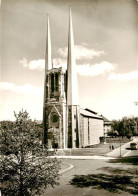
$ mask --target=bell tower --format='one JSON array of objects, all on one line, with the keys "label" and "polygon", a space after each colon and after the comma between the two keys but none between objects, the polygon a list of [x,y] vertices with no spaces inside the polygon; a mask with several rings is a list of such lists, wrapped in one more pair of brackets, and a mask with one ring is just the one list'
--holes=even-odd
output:
[{"label": "bell tower", "polygon": [[62,68],[52,68],[51,70],[47,70],[46,77],[46,84],[45,86],[46,90],[45,109],[46,118],[47,134],[47,142],[49,147],[64,148],[65,148],[65,140],[66,120],[66,71],[65,69],[61,67]]},{"label": "bell tower", "polygon": [[69,9],[69,21],[68,44],[67,71],[64,67],[56,68],[52,65],[51,48],[51,42],[50,33],[49,16],[47,22],[47,31],[46,46],[45,69],[44,93],[43,114],[44,144],[48,144],[48,148],[54,147],[63,149],[66,148],[74,148],[79,147],[79,120],[80,112],[78,100],[78,96],[77,77],[75,60],[74,53],[74,46],[73,29],[72,25],[71,6]]},{"label": "bell tower", "polygon": [[62,68],[63,67],[57,68],[53,68],[51,54],[51,42],[50,33],[49,18],[48,16],[47,23],[47,28],[46,49],[45,70],[44,95],[43,112],[43,118],[44,138],[44,143],[48,145],[49,148],[65,148],[65,140],[66,120],[66,83],[67,79],[66,69]]}]

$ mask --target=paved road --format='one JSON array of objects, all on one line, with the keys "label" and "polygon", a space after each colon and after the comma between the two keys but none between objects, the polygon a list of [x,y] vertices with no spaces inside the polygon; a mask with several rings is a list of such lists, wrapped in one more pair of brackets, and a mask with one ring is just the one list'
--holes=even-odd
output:
[{"label": "paved road", "polygon": [[[107,167],[114,167],[118,168],[119,167],[123,167],[123,169],[127,169],[135,167],[137,167],[132,165],[127,165],[119,163],[112,163],[108,160],[112,159],[111,157],[115,158],[120,156],[120,148],[118,148],[107,154],[109,157],[104,156],[100,156],[76,157],[72,156],[72,160],[71,157],[66,157],[66,159],[61,159],[61,161],[65,164],[69,164],[71,168],[71,170],[60,172],[62,173],[59,182],[60,180],[60,185],[55,187],[54,189],[50,187],[46,189],[43,195],[44,196],[94,196],[130,196],[131,194],[125,192],[117,193],[112,193],[105,190],[99,190],[90,188],[92,187],[83,188],[75,187],[72,185],[70,185],[70,181],[73,177],[75,175],[83,175],[100,173],[103,170],[100,168]],[[130,147],[130,142],[121,146],[121,156],[133,156],[134,152],[138,155],[138,150],[136,151],[126,150],[126,148]],[[134,142],[138,142],[138,138],[136,139],[135,137]]]},{"label": "paved road", "polygon": [[[112,157],[121,157],[134,156],[138,156],[138,150],[129,150],[126,148],[130,148],[130,144],[132,141],[131,142],[125,143],[125,144],[121,146],[121,149],[120,147],[115,149],[112,151],[108,153],[107,152],[107,156]],[[133,142],[138,142],[138,138],[134,138],[133,141]]]},{"label": "paved road", "polygon": [[[55,187],[54,189],[50,187],[47,189],[45,191],[43,195],[44,196],[128,196],[132,195],[127,193],[121,192],[120,194],[118,193],[112,193],[107,191],[103,189],[102,190],[94,189],[90,187],[83,187],[85,188],[76,187],[70,184],[70,180],[72,179],[74,175],[81,175],[94,174],[101,173],[103,172],[101,168],[106,167],[119,167],[121,166],[120,163],[110,163],[109,160],[102,159],[96,160],[97,159],[89,160],[80,160],[62,159],[64,160],[60,160],[65,164],[72,164],[74,167],[70,170],[66,172],[62,173],[62,174],[59,181],[60,183],[60,185]],[[123,169],[127,169],[136,166],[124,165],[123,164]]]}]

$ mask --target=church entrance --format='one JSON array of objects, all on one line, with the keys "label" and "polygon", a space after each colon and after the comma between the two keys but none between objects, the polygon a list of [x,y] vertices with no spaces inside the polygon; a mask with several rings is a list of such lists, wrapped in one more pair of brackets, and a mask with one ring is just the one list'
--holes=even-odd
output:
[{"label": "church entrance", "polygon": [[54,143],[53,141],[52,148],[57,149],[58,149],[58,143]]},{"label": "church entrance", "polygon": [[60,136],[59,129],[54,128],[50,128],[48,131],[48,148],[58,149],[59,147],[60,140]]}]

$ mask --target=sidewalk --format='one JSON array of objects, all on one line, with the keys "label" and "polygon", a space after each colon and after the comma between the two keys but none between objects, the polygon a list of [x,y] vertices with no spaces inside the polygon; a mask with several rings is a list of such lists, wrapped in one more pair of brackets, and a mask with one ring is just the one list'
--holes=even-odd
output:
[{"label": "sidewalk", "polygon": [[[62,155],[58,155],[50,156],[50,158],[68,159],[72,159],[85,160],[100,159],[108,160],[111,159],[115,159],[119,157],[133,156],[134,152],[131,151],[132,150],[127,150],[127,148],[130,148],[130,143],[133,142],[138,142],[138,138],[134,138],[133,141],[131,141],[122,145],[120,150],[120,147],[119,147],[113,150],[106,154],[100,156],[100,155],[83,156],[73,156],[67,155],[69,156]],[[137,154],[137,155],[134,156],[138,156],[138,155],[138,149],[136,152],[135,150],[135,154]]]},{"label": "sidewalk", "polygon": [[50,158],[54,158],[65,159],[72,159],[85,160],[98,159],[105,159],[103,160],[116,159],[114,157],[102,156],[50,156]]},{"label": "sidewalk", "polygon": [[[134,138],[133,141],[131,141],[127,143],[125,143],[125,144],[120,147],[122,148],[119,147],[108,153],[106,155],[110,157],[116,157],[114,158],[121,157],[125,157],[131,154],[131,150],[127,150],[127,148],[130,148],[130,143],[134,142],[138,142],[138,138]],[[137,154],[138,157],[138,151],[136,152]]]}]

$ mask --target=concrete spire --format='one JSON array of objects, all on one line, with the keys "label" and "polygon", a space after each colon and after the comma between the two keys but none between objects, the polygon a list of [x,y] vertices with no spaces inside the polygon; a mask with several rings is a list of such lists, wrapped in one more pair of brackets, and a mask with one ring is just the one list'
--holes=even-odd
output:
[{"label": "concrete spire", "polygon": [[72,20],[71,9],[71,5],[69,8],[69,24],[68,41],[68,51],[67,68],[68,79],[67,82],[67,104],[70,105],[76,105],[80,104],[78,102],[78,90],[77,79],[76,66],[74,54],[74,40],[73,33]]},{"label": "concrete spire", "polygon": [[46,47],[45,62],[45,74],[44,78],[45,76],[44,81],[44,91],[43,106],[43,127],[44,141],[43,141],[46,145],[47,141],[46,141],[47,139],[47,133],[46,118],[45,104],[46,100],[46,71],[52,69],[52,64],[51,49],[51,42],[50,31],[49,20],[49,16],[47,13],[47,30],[46,43]]},{"label": "concrete spire", "polygon": [[46,53],[45,62],[45,66],[46,70],[48,70],[52,69],[52,64],[51,49],[51,42],[50,29],[49,20],[49,16],[47,13],[47,30],[46,45]]}]

